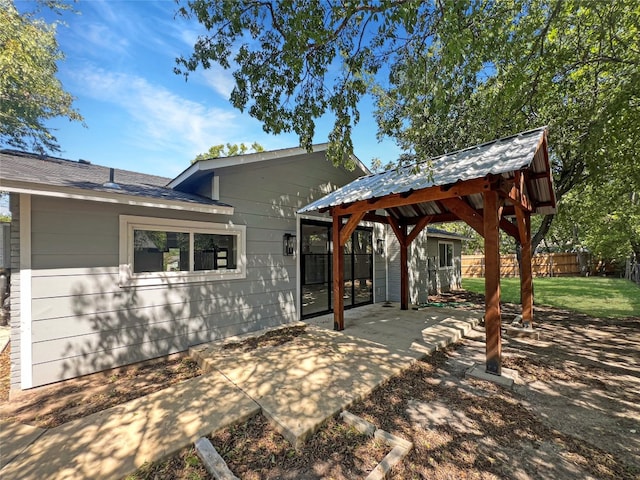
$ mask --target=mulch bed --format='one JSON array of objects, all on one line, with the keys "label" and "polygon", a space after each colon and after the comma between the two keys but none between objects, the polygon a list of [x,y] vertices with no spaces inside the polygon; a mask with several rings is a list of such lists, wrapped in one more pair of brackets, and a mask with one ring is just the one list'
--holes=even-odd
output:
[{"label": "mulch bed", "polygon": [[241,341],[228,342],[222,345],[222,351],[252,351],[258,348],[278,346],[289,342],[293,340],[304,333],[306,329],[306,325],[297,325],[295,326],[276,329],[269,331],[262,335],[251,337]]},{"label": "mulch bed", "polygon": [[262,415],[258,415],[244,424],[228,428],[210,437],[212,444],[223,457],[233,473],[243,479],[254,480],[264,479],[363,478],[369,474],[391,449],[377,440],[367,437],[338,419],[331,419],[325,423],[322,429],[305,443],[299,450],[295,450],[288,441],[275,431]]},{"label": "mulch bed", "polygon": [[[69,380],[21,394],[9,403],[10,346],[0,356],[0,421],[19,422],[43,428],[50,428],[164,389],[179,382],[201,375],[203,370],[189,357],[175,357],[162,361],[154,361],[144,364],[133,365]],[[281,345],[304,333],[305,325],[274,330],[242,341],[228,343],[223,346],[224,351],[248,351],[256,348]]]},{"label": "mulch bed", "polygon": [[[0,420],[23,423],[43,428],[52,428],[78,418],[86,416],[166,388],[176,383],[199,375],[203,372],[189,356],[138,366],[134,365],[66,381],[19,394],[16,399],[8,401],[8,379],[7,383],[7,394],[0,403]],[[2,358],[0,365],[4,365],[6,359]]]}]

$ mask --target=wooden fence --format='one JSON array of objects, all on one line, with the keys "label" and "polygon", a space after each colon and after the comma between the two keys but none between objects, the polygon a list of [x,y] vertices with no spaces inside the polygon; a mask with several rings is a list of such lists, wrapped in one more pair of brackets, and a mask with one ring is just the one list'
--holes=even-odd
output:
[{"label": "wooden fence", "polygon": [[[552,253],[536,255],[532,258],[532,272],[534,277],[576,276],[580,276],[581,272],[578,255],[574,253]],[[462,255],[462,277],[484,277],[484,255]],[[516,254],[509,255],[501,255],[500,265],[501,277],[519,277],[519,269]]]}]

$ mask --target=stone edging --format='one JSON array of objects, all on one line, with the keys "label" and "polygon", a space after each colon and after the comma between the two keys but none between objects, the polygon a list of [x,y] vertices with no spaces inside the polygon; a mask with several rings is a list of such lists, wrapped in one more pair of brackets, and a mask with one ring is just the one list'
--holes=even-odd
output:
[{"label": "stone edging", "polygon": [[412,442],[396,436],[377,428],[371,423],[345,410],[340,415],[344,422],[352,426],[361,433],[375,438],[392,447],[392,449],[365,479],[368,480],[382,480],[386,478],[394,466],[400,462],[409,453],[413,447]]},{"label": "stone edging", "polygon": [[[393,468],[397,464],[414,448],[412,442],[398,437],[376,427],[371,423],[345,410],[339,414],[343,421],[365,435],[372,437],[392,447],[392,449],[365,479],[368,480],[382,480],[386,478]],[[195,442],[195,449],[198,456],[202,461],[207,471],[218,480],[240,480],[231,471],[224,460],[206,437],[202,437]]]},{"label": "stone edging", "polygon": [[202,461],[207,471],[215,478],[221,480],[240,480],[231,471],[224,460],[219,454],[208,438],[202,437],[195,442],[195,449],[198,456]]}]

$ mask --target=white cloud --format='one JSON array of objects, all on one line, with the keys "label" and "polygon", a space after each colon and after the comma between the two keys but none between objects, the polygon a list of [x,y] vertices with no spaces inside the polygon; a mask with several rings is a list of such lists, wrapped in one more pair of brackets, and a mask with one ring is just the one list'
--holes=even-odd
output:
[{"label": "white cloud", "polygon": [[100,0],[93,0],[83,5],[83,15],[75,19],[74,24],[82,27],[73,30],[84,42],[73,46],[99,56],[104,56],[103,52],[125,53],[125,49],[153,49],[159,53],[167,53],[171,46],[171,42],[167,42],[165,32],[177,27],[174,19],[175,7],[173,2],[119,2]]},{"label": "white cloud", "polygon": [[113,2],[102,0],[94,0],[87,5],[94,9],[99,16],[106,21],[110,23],[123,23],[123,18],[122,11],[126,4],[122,4],[118,5],[118,8],[114,9],[114,5]]},{"label": "white cloud", "polygon": [[123,73],[108,72],[101,69],[86,69],[75,74],[75,81],[82,86],[83,94],[95,99],[113,104],[126,111],[135,124],[135,130],[131,135],[144,147],[159,150],[174,150],[183,152],[183,155],[192,156],[207,149],[212,145],[227,142],[238,128],[236,112],[214,107],[209,107],[201,103],[181,97],[162,86],[154,84],[139,76]]},{"label": "white cloud", "polygon": [[[194,80],[199,81],[211,88],[226,100],[228,99],[235,85],[235,80],[233,77],[231,69],[226,70],[217,63],[212,63],[208,69],[198,68],[197,72],[189,74]],[[199,27],[197,29],[181,26],[174,30],[175,36],[181,44],[187,47],[186,51],[182,50],[179,55],[182,55],[188,59],[200,34],[206,34],[206,31]],[[233,48],[229,59],[233,69],[235,66],[233,59],[235,52]]]},{"label": "white cloud", "polygon": [[201,71],[206,84],[212,88],[225,99],[229,99],[231,93],[235,85],[235,80],[230,70],[226,70],[218,65],[213,65],[207,70]]},{"label": "white cloud", "polygon": [[85,50],[95,52],[99,52],[103,57],[105,51],[109,51],[121,55],[126,53],[129,46],[129,42],[125,37],[118,35],[115,31],[111,30],[104,24],[92,23],[85,27],[82,31],[78,32],[83,41]]},{"label": "white cloud", "polygon": [[174,36],[179,39],[181,43],[190,48],[192,48],[196,42],[200,34],[203,33],[201,28],[189,28],[182,25],[178,25],[177,22],[173,30],[175,35]]}]

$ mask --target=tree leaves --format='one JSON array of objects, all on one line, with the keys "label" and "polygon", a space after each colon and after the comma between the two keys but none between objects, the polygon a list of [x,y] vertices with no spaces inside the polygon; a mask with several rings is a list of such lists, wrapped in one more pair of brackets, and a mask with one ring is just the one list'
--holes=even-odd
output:
[{"label": "tree leaves", "polygon": [[232,104],[262,122],[267,133],[296,132],[302,146],[310,149],[315,130],[315,120],[327,114],[336,119],[330,135],[328,154],[335,163],[349,164],[352,152],[351,130],[360,119],[358,103],[373,88],[371,81],[397,46],[405,44],[402,37],[409,31],[418,31],[428,16],[428,7],[413,1],[352,2],[341,4],[317,0],[276,2],[247,0],[230,2],[196,0],[183,3],[179,12],[184,16],[195,17],[209,32],[199,37],[190,56],[177,58],[176,73],[187,75],[200,67],[207,68],[214,62],[226,68],[232,68],[236,84],[230,99]]},{"label": "tree leaves", "polygon": [[[49,24],[37,19],[31,14],[20,15],[11,0],[0,0],[0,142],[18,148],[42,152],[59,150],[55,137],[45,125],[47,119],[62,116],[74,121],[82,121],[80,114],[72,107],[73,97],[63,89],[62,83],[56,78],[57,68],[56,63],[63,58],[55,38],[56,24]],[[65,8],[65,4],[53,1],[46,3],[53,8]]]},{"label": "tree leaves", "polygon": [[220,144],[211,146],[207,152],[199,154],[192,160],[192,163],[202,160],[214,159],[215,158],[243,155],[249,153],[258,153],[264,151],[264,147],[257,142],[253,142],[250,146],[244,143],[236,144],[226,143],[228,144]]},{"label": "tree leaves", "polygon": [[[623,165],[637,179],[640,164],[640,6],[636,0],[605,2],[598,0],[444,0],[433,2],[391,0],[342,2],[308,1],[238,1],[187,0],[182,13],[195,15],[209,32],[199,38],[190,57],[178,59],[177,72],[185,74],[215,62],[234,71],[236,86],[231,97],[232,104],[259,119],[268,133],[296,132],[303,147],[311,147],[316,120],[324,115],[334,118],[327,154],[336,163],[349,163],[352,151],[351,129],[360,121],[359,103],[366,94],[375,96],[378,137],[392,137],[407,152],[422,159],[544,125],[549,126],[552,167],[558,198],[586,182],[606,184],[622,171],[611,166]],[[552,225],[551,216],[543,221],[533,240],[537,244]]]}]

